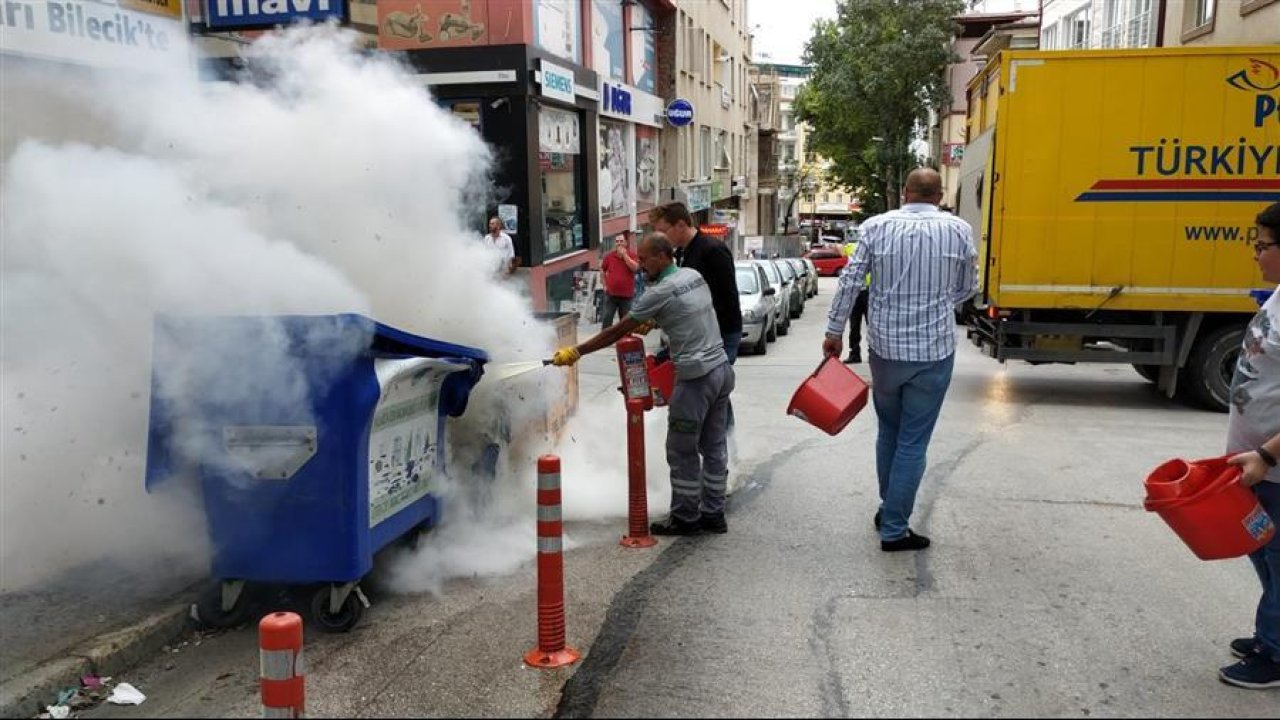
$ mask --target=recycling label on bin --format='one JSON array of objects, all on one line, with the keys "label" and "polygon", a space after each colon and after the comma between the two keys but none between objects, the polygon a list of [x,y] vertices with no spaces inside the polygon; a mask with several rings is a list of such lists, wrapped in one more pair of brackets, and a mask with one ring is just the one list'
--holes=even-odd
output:
[{"label": "recycling label on bin", "polygon": [[456,364],[427,358],[410,358],[393,360],[374,359],[374,367],[380,388],[380,398],[374,411],[369,441],[368,477],[369,487],[369,528],[373,527],[425,496],[433,489],[437,471],[440,388],[446,375],[466,369]]}]

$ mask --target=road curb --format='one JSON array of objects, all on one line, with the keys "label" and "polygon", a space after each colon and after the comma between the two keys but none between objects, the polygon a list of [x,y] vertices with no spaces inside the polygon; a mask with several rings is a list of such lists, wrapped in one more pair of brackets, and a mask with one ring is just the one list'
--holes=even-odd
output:
[{"label": "road curb", "polygon": [[44,711],[45,705],[51,704],[60,690],[70,687],[79,687],[81,675],[89,673],[114,677],[137,664],[180,636],[188,625],[190,602],[171,605],[125,628],[98,636],[69,651],[66,656],[45,661],[30,670],[0,684],[0,717],[30,717]]}]

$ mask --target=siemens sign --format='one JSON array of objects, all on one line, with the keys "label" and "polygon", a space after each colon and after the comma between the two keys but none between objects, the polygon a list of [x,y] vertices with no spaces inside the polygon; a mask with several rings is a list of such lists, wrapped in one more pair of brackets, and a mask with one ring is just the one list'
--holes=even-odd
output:
[{"label": "siemens sign", "polygon": [[208,28],[228,30],[280,25],[302,20],[321,22],[331,19],[341,20],[345,17],[346,0],[205,0],[205,18]]}]

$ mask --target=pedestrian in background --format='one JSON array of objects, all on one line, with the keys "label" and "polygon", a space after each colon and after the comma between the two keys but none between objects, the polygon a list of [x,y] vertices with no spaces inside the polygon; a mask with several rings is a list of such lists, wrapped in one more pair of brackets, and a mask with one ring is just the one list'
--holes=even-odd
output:
[{"label": "pedestrian in background", "polygon": [[657,535],[694,535],[700,532],[727,533],[724,509],[728,475],[727,416],[730,395],[735,387],[735,374],[723,347],[709,284],[697,271],[675,266],[673,243],[661,233],[651,233],[640,243],[639,258],[649,281],[645,294],[635,301],[628,316],[577,346],[558,349],[551,362],[559,366],[573,365],[583,355],[615,344],[619,339],[652,321],[667,335],[676,372],[676,382],[668,408],[667,457],[672,488],[671,511],[666,521],[652,524],[651,531]]},{"label": "pedestrian in background", "polygon": [[[843,363],[848,364],[862,364],[861,344],[862,340],[862,327],[867,317],[871,278],[869,273],[865,279],[864,285],[857,295],[849,321],[849,342],[848,354]],[[842,251],[848,259],[856,249],[856,241],[842,246]]]},{"label": "pedestrian in background", "polygon": [[[1256,216],[1258,234],[1254,246],[1254,257],[1266,282],[1279,285],[1247,327],[1231,387],[1227,447],[1231,463],[1243,469],[1241,484],[1252,489],[1263,508],[1273,520],[1280,521],[1280,469],[1276,466],[1280,451],[1280,203],[1275,203]],[[1280,532],[1270,542],[1249,556],[1262,583],[1262,594],[1256,610],[1254,635],[1230,642],[1230,650],[1241,661],[1220,669],[1219,677],[1224,683],[1251,689],[1280,688]]]},{"label": "pedestrian in background", "polygon": [[630,248],[626,234],[619,234],[614,237],[614,248],[602,260],[601,267],[604,289],[601,323],[602,329],[613,325],[615,314],[618,319],[626,316],[630,311],[635,292],[635,275],[640,266],[635,254]]},{"label": "pedestrian in background", "polygon": [[498,271],[505,275],[512,275],[518,266],[518,259],[515,254],[512,238],[503,229],[503,222],[497,217],[491,217],[488,223],[489,233],[483,237],[483,241],[488,248],[496,253],[499,259]]},{"label": "pedestrian in background", "polygon": [[914,532],[908,525],[926,462],[926,451],[953,373],[955,347],[954,306],[972,296],[977,286],[977,256],[970,227],[963,221],[937,209],[942,196],[941,176],[932,169],[912,170],[906,181],[904,206],[870,219],[862,225],[860,241],[842,272],[829,314],[823,354],[839,358],[844,330],[869,271],[875,279],[869,294],[868,344],[873,401],[878,420],[876,459],[880,504],[874,520],[884,551],[920,550],[929,546],[929,539]]}]

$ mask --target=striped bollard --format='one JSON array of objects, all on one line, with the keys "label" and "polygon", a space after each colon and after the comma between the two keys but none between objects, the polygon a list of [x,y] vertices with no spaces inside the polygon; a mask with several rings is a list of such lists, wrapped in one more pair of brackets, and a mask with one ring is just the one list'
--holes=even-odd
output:
[{"label": "striped bollard", "polygon": [[303,621],[298,614],[291,612],[275,612],[264,617],[259,624],[260,666],[260,687],[263,718],[300,718],[304,716],[305,693],[302,649],[303,645]]},{"label": "striped bollard", "polygon": [[645,404],[643,400],[632,398],[626,399],[629,497],[629,509],[628,516],[629,534],[623,537],[620,542],[622,546],[632,548],[644,548],[656,546],[658,540],[649,533],[647,498],[647,485],[644,440],[644,420]]},{"label": "striped bollard", "polygon": [[547,669],[562,667],[576,662],[580,657],[580,652],[566,646],[566,628],[563,574],[562,530],[560,458],[554,455],[545,455],[538,458],[537,521],[538,549],[537,559],[538,601],[538,646],[524,654],[524,662],[534,667]]}]

